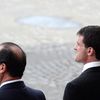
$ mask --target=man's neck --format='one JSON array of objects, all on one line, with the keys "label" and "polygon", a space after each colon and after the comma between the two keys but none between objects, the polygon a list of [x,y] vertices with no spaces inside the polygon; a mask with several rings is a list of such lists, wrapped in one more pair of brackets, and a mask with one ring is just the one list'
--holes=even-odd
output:
[{"label": "man's neck", "polygon": [[21,79],[20,77],[13,77],[6,73],[4,74],[3,74],[0,80],[0,84],[4,83],[4,82],[16,80]]}]

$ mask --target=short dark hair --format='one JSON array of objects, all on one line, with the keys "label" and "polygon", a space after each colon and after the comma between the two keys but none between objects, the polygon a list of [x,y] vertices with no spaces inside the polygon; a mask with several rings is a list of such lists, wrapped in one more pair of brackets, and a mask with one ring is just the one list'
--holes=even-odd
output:
[{"label": "short dark hair", "polygon": [[1,44],[0,45],[2,48],[0,50],[0,65],[1,63],[5,63],[5,64],[7,68],[7,70],[12,77],[22,77],[23,73],[25,69],[26,63],[26,56],[25,52],[21,49],[21,47],[14,43],[10,42],[5,42]]},{"label": "short dark hair", "polygon": [[95,50],[96,56],[97,59],[100,60],[100,26],[96,25],[94,26],[86,26],[80,29],[77,34],[80,35],[81,35],[85,38],[83,38],[83,42],[85,45],[85,47],[91,47]]}]

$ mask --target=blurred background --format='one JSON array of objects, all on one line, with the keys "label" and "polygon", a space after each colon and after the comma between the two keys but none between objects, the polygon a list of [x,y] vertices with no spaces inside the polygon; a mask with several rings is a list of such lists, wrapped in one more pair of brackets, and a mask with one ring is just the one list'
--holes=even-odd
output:
[{"label": "blurred background", "polygon": [[42,90],[43,91],[45,95],[47,100],[62,100],[65,87],[67,83],[76,77],[80,74],[82,69],[82,65],[79,64],[74,61],[75,52],[73,50],[76,38],[76,34],[79,29],[84,26],[89,25],[100,25],[100,0],[47,0],[0,0],[0,42],[14,42],[21,46],[26,53],[27,55],[27,64],[23,79],[26,83],[29,86],[33,88]]}]

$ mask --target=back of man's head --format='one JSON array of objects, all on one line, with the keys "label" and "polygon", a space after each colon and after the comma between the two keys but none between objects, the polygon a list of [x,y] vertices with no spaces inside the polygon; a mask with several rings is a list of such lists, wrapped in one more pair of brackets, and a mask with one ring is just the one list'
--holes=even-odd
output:
[{"label": "back of man's head", "polygon": [[21,48],[21,47],[14,43],[10,42],[6,42],[1,44],[0,45],[0,64],[4,63],[6,66],[7,71],[11,77],[17,77],[21,78],[25,69],[26,63],[26,55],[22,49]]}]

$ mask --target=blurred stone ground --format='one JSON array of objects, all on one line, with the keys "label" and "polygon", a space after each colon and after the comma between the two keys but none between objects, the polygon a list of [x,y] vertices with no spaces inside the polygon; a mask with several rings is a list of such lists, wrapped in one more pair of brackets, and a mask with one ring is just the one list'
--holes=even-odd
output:
[{"label": "blurred stone ground", "polygon": [[73,55],[72,44],[68,43],[69,44],[65,43],[67,44],[44,44],[32,47],[33,48],[28,47],[27,55],[28,57],[28,63],[24,76],[24,78],[27,84],[28,85],[34,88],[38,89],[42,89],[44,92],[47,98],[47,100],[57,100],[55,99],[61,100],[63,98],[63,94],[65,86],[67,83],[67,82],[71,80],[79,74],[81,70],[81,66],[77,65],[74,61],[73,59]]}]

